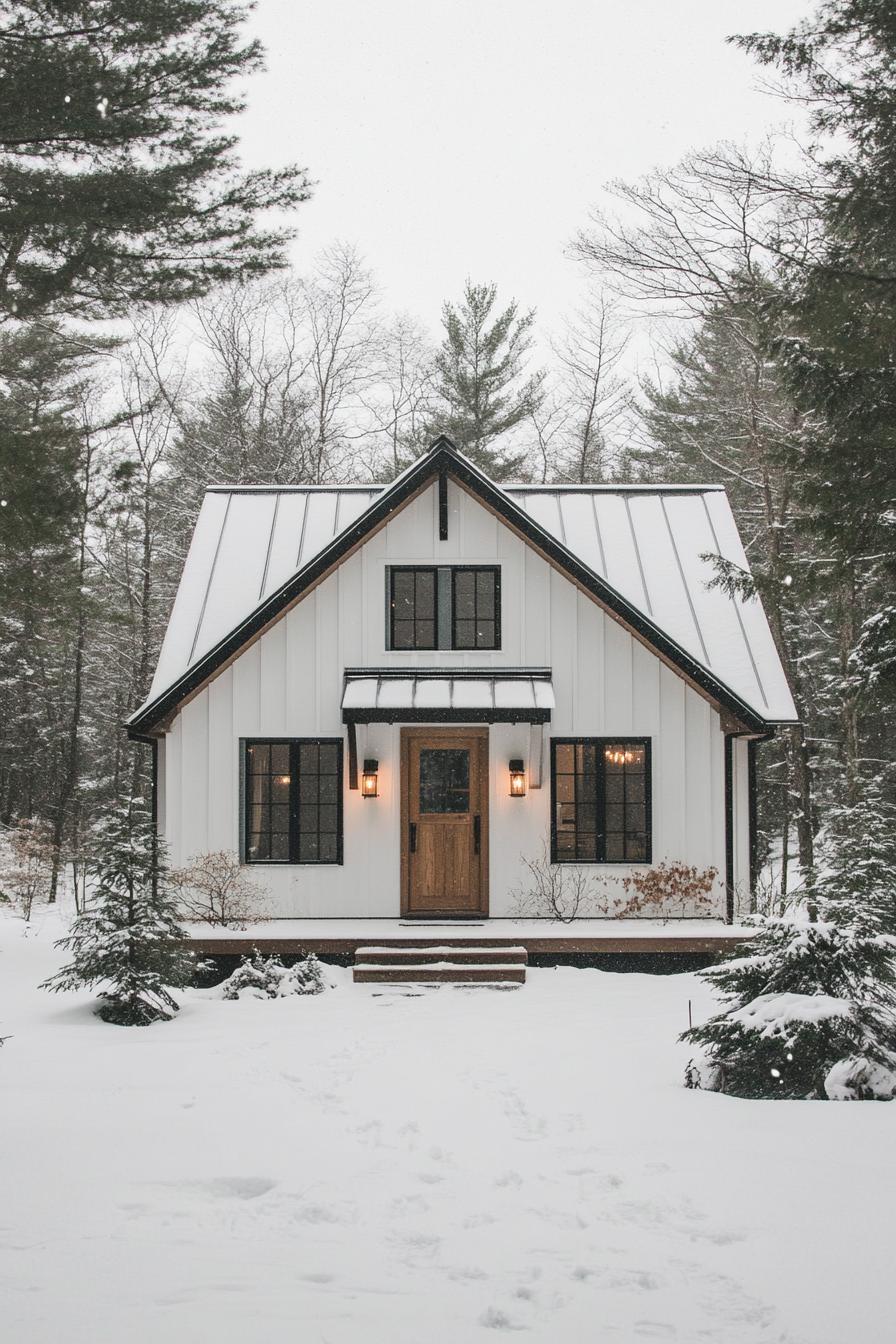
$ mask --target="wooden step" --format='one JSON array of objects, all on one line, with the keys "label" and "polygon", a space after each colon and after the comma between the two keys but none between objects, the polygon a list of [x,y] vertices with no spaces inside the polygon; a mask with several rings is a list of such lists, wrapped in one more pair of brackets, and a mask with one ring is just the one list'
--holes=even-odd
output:
[{"label": "wooden step", "polygon": [[446,940],[410,947],[403,940],[395,943],[359,946],[355,953],[353,978],[356,983],[432,984],[444,983],[469,984],[524,984],[528,955],[525,947],[506,942],[499,946],[472,939]]},{"label": "wooden step", "polygon": [[526,966],[522,963],[486,963],[464,964],[446,961],[393,964],[356,963],[353,968],[353,979],[355,983],[465,983],[478,984],[510,983],[524,984],[526,975]]},{"label": "wooden step", "polygon": [[460,946],[439,944],[424,947],[386,946],[367,946],[358,948],[355,955],[355,963],[389,965],[422,964],[440,962],[450,962],[454,964],[510,964],[525,965],[528,959],[526,949],[518,946],[491,947],[478,945]]}]

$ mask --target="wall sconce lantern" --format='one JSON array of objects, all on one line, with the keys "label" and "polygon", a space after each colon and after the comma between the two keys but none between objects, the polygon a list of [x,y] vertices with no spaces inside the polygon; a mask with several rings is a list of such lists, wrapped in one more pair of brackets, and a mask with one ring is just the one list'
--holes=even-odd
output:
[{"label": "wall sconce lantern", "polygon": [[510,781],[510,797],[523,797],[526,793],[526,784],[524,760],[516,758],[509,761]]},{"label": "wall sconce lantern", "polygon": [[364,760],[361,781],[361,794],[363,798],[376,798],[378,794],[378,759],[369,758]]}]

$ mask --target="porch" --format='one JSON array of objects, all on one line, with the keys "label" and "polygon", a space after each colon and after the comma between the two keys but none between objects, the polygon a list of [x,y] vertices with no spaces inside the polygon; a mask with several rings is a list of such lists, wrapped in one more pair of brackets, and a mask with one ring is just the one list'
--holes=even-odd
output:
[{"label": "porch", "polygon": [[189,950],[203,956],[240,956],[256,950],[264,954],[302,955],[308,952],[341,957],[353,956],[358,947],[399,943],[409,948],[430,946],[455,947],[490,945],[524,947],[529,956],[564,957],[643,955],[664,957],[673,954],[714,958],[753,936],[750,926],[730,925],[720,920],[576,919],[573,924],[535,919],[315,919],[282,919],[259,922],[239,931],[201,924],[190,924],[186,945]]}]

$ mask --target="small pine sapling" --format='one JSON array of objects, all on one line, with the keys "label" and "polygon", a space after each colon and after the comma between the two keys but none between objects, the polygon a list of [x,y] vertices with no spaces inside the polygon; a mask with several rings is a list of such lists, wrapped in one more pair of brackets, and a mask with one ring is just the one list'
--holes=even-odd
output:
[{"label": "small pine sapling", "polygon": [[99,985],[102,1003],[96,1012],[103,1020],[120,1025],[144,1025],[171,1018],[178,1008],[170,989],[190,984],[195,968],[193,957],[182,949],[184,933],[179,925],[175,898],[171,889],[162,844],[140,799],[114,809],[95,833],[92,862],[95,883],[88,908],[74,920],[69,935],[56,944],[71,954],[71,960],[41,986],[55,992]]},{"label": "small pine sapling", "polygon": [[243,958],[241,965],[218,987],[222,998],[229,1000],[237,1000],[244,997],[253,998],[277,998],[295,995],[318,994],[326,988],[321,964],[313,952],[288,967],[276,956],[265,957],[256,951],[251,958]]},{"label": "small pine sapling", "polygon": [[829,814],[825,865],[810,880],[805,901],[782,916],[759,917],[757,936],[732,957],[702,974],[727,1002],[723,1011],[683,1034],[682,1039],[700,1046],[703,1057],[689,1062],[685,1083],[744,1097],[768,1098],[891,1099],[896,1093],[896,943],[893,933],[896,907],[896,829],[893,810],[876,786],[869,786],[861,802],[833,807]]}]

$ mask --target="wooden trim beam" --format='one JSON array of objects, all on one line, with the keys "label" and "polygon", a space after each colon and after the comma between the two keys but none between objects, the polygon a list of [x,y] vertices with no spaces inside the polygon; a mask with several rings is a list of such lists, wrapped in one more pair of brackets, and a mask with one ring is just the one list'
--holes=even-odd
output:
[{"label": "wooden trim beam", "polygon": [[543,725],[530,725],[529,766],[529,787],[534,790],[542,788],[543,774],[544,748],[544,730]]},{"label": "wooden trim beam", "polygon": [[438,482],[439,537],[440,541],[448,541],[448,482],[447,471],[443,468],[439,471]]},{"label": "wooden trim beam", "polygon": [[348,783],[349,789],[357,789],[357,729],[353,723],[348,723]]},{"label": "wooden trim beam", "polygon": [[198,955],[242,955],[257,951],[263,954],[303,955],[309,952],[351,954],[359,947],[377,944],[415,948],[437,945],[461,948],[468,946],[525,947],[528,953],[585,955],[596,954],[718,954],[748,943],[755,933],[709,935],[696,933],[665,937],[604,935],[579,936],[570,934],[554,937],[535,935],[460,938],[444,936],[444,925],[429,938],[394,938],[385,933],[378,939],[367,933],[363,936],[325,937],[304,936],[300,938],[257,937],[249,933],[239,937],[217,938],[186,938],[182,946]]},{"label": "wooden trim beam", "polygon": [[347,726],[348,752],[349,763],[348,770],[348,784],[350,790],[358,790],[358,760],[356,724],[350,721]]}]

